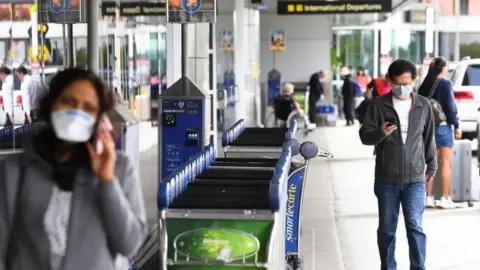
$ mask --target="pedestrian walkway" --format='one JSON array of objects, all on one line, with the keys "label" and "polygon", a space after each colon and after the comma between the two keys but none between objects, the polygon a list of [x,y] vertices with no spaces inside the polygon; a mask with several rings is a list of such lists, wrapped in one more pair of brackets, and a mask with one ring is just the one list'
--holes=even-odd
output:
[{"label": "pedestrian walkway", "polygon": [[[318,159],[313,161],[309,169],[307,188],[305,192],[302,225],[302,250],[305,261],[305,270],[367,270],[380,269],[376,243],[377,211],[376,200],[373,193],[373,175],[374,163],[373,148],[361,145],[358,136],[358,126],[344,127],[340,125],[334,128],[320,128],[309,134],[309,139],[334,153],[335,158],[329,161]],[[428,210],[425,216],[425,229],[428,239],[427,270],[474,270],[480,268],[480,257],[478,253],[478,243],[480,243],[480,210],[477,204],[474,208],[451,210]],[[148,222],[152,226],[156,221],[157,214],[156,201],[157,179],[157,129],[150,127],[150,123],[142,123],[140,145],[141,151],[140,172],[147,209]],[[399,265],[399,270],[408,269],[408,248],[403,220],[399,223],[397,247],[397,258]]]},{"label": "pedestrian walkway", "polygon": [[[308,173],[308,180],[304,203],[302,246],[305,257],[306,269],[311,270],[323,269],[334,270],[362,270],[379,269],[379,262],[376,244],[377,212],[376,198],[373,193],[374,171],[373,147],[363,146],[358,137],[358,126],[342,127],[320,128],[309,135],[309,139],[331,151],[336,157],[332,160],[315,160]],[[476,205],[472,208],[449,210],[428,210],[425,215],[424,228],[427,235],[427,270],[467,270],[480,269],[480,257],[478,253],[478,243],[480,243],[480,207]],[[401,217],[397,234],[397,258],[399,270],[408,269],[408,248],[404,223]],[[476,169],[473,173],[479,173]]]}]

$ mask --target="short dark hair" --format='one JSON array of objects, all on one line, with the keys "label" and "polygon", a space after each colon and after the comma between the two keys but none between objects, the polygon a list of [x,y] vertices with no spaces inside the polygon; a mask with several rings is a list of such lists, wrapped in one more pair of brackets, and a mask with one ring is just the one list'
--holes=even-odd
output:
[{"label": "short dark hair", "polygon": [[8,67],[4,66],[2,67],[0,67],[0,73],[5,73],[3,74],[10,75],[11,73],[11,71]]},{"label": "short dark hair", "polygon": [[19,66],[16,70],[17,73],[24,75],[28,74],[28,70],[23,66]]},{"label": "short dark hair", "polygon": [[40,100],[39,107],[39,117],[49,124],[50,124],[51,119],[50,119],[53,106],[66,87],[67,87],[77,81],[85,80],[90,82],[94,87],[100,103],[100,114],[106,113],[108,114],[113,108],[115,104],[112,91],[106,88],[101,78],[91,71],[79,68],[67,68],[57,73],[51,80],[49,84],[47,94]]},{"label": "short dark hair", "polygon": [[392,79],[405,73],[410,73],[412,77],[412,79],[415,79],[417,75],[417,69],[414,63],[408,60],[404,59],[398,59],[391,63],[388,69],[388,75],[390,79]]}]

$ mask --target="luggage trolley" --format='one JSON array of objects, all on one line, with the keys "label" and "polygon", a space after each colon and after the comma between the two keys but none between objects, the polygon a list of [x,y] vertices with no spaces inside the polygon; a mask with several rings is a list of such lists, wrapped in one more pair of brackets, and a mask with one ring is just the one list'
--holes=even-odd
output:
[{"label": "luggage trolley", "polygon": [[231,158],[237,157],[262,158],[268,157],[277,158],[281,155],[283,146],[286,140],[294,138],[297,133],[297,125],[295,120],[292,120],[289,128],[245,128],[243,120],[240,120],[229,129],[223,132],[222,137],[222,144],[224,152],[224,156]]},{"label": "luggage trolley", "polygon": [[[301,257],[298,251],[300,232],[299,227],[302,193],[305,183],[304,179],[308,166],[308,160],[317,156],[331,157],[330,153],[318,149],[314,143],[306,142],[300,145],[297,140],[290,140],[283,146],[283,152],[279,159],[267,158],[214,158],[214,148],[210,147],[198,158],[188,163],[183,170],[163,182],[159,187],[158,201],[161,212],[160,241],[162,269],[175,269],[182,266],[204,266],[225,265],[241,267],[248,269],[303,269]],[[305,162],[301,163],[291,162],[292,154],[302,154]]]},{"label": "luggage trolley", "polygon": [[158,205],[161,213],[159,223],[160,253],[160,270],[175,269],[182,269],[195,266],[207,269],[225,265],[236,267],[235,269],[265,269],[276,270],[285,268],[284,238],[287,197],[287,179],[291,161],[291,149],[282,154],[273,170],[242,170],[208,167],[213,161],[213,152],[210,148],[198,158],[188,163],[183,170],[161,183],[159,187]]},{"label": "luggage trolley", "polygon": [[[319,148],[312,142],[306,142],[301,144],[295,139],[286,141],[284,147],[284,151],[291,149],[292,153],[292,157],[300,153],[303,158],[303,162],[298,162],[292,160],[289,170],[289,174],[287,188],[287,200],[285,220],[285,230],[284,234],[285,242],[285,255],[286,269],[295,270],[303,269],[303,263],[302,254],[299,252],[301,229],[300,223],[303,198],[303,190],[305,190],[307,172],[309,160],[316,157],[332,158],[333,156],[330,152]],[[260,170],[272,171],[278,159],[268,158],[218,158],[212,163],[210,168],[223,168],[222,174],[226,175],[225,168],[236,168],[239,175],[254,169],[257,176],[267,173]]]},{"label": "luggage trolley", "polygon": [[0,130],[0,150],[9,150],[19,148],[25,148],[25,139],[29,136],[33,135],[42,127],[42,123],[32,123],[34,124],[29,124],[21,126],[8,126]]}]

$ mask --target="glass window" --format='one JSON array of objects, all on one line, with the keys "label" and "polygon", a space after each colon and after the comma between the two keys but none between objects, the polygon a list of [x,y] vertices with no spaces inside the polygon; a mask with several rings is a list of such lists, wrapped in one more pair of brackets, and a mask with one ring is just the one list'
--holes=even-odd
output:
[{"label": "glass window", "polygon": [[0,63],[5,61],[7,57],[6,46],[6,41],[4,40],[0,40]]},{"label": "glass window", "polygon": [[64,64],[64,49],[65,51],[64,43],[62,38],[53,38],[55,39],[50,39],[51,47],[51,54],[47,62],[47,64],[52,65],[58,65],[60,66]]},{"label": "glass window", "polygon": [[334,74],[337,63],[342,63],[348,66],[356,67],[361,66],[368,70],[370,75],[372,75],[373,69],[373,52],[374,50],[373,45],[373,40],[374,30],[347,30],[345,31],[339,31],[335,34],[339,35],[339,44],[336,44],[336,46],[340,46],[340,59],[336,59],[339,61],[332,60],[332,74]]},{"label": "glass window", "polygon": [[469,0],[460,0],[460,15],[469,15]]},{"label": "glass window", "polygon": [[27,46],[27,42],[26,40],[18,39],[14,39],[12,43],[12,50],[10,51],[10,55],[11,59],[14,64],[21,64],[26,60],[27,52],[26,54]]},{"label": "glass window", "polygon": [[465,86],[480,86],[480,65],[469,65],[463,79],[462,85]]},{"label": "glass window", "polygon": [[86,66],[87,64],[87,41],[86,37],[79,37],[75,38],[74,46],[75,56],[75,65],[78,66]]},{"label": "glass window", "polygon": [[166,33],[162,33],[161,36],[159,49],[160,61],[161,69],[160,69],[162,73],[162,78],[165,74],[166,77],[166,69],[167,65],[166,60],[166,38]]}]

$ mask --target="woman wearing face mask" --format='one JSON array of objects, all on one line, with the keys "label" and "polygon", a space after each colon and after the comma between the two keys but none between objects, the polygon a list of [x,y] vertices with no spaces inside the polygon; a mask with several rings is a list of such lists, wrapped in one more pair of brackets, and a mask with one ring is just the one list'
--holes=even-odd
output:
[{"label": "woman wearing face mask", "polygon": [[361,66],[360,65],[357,69],[357,74],[355,78],[355,79],[358,83],[364,92],[365,90],[366,92],[367,87],[371,80],[370,76],[367,74],[365,72],[364,68]]},{"label": "woman wearing face mask", "polygon": [[0,270],[60,270],[113,270],[117,259],[128,257],[135,253],[145,238],[147,228],[143,197],[137,171],[133,163],[123,153],[116,153],[112,136],[105,115],[113,108],[113,94],[106,90],[100,78],[89,71],[74,68],[62,71],[56,74],[49,84],[49,91],[40,103],[39,116],[46,124],[39,134],[31,138],[31,142],[22,154],[9,156],[0,163],[0,178],[6,180],[0,182]]},{"label": "woman wearing face mask", "polygon": [[[437,149],[442,195],[440,201],[439,208],[448,209],[456,207],[450,196],[451,168],[452,152],[454,143],[454,139],[461,139],[462,135],[459,125],[457,114],[457,109],[453,93],[453,88],[451,82],[446,77],[448,73],[446,61],[443,58],[439,57],[434,59],[429,68],[428,73],[418,91],[419,94],[426,97],[430,97],[435,100],[441,105],[442,109],[446,116],[446,120],[438,125],[435,130],[435,140]],[[433,181],[427,184],[427,190],[426,207],[431,208],[435,206],[433,194]]]}]

